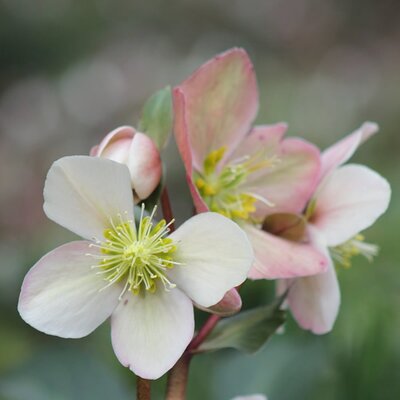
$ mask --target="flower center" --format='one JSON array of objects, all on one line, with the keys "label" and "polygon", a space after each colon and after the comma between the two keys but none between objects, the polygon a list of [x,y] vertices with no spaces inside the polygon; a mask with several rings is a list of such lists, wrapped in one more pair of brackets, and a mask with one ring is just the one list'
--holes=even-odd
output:
[{"label": "flower center", "polygon": [[101,255],[92,256],[99,260],[98,264],[92,267],[99,269],[98,274],[104,275],[104,279],[109,282],[104,288],[118,282],[126,281],[120,297],[120,299],[127,290],[136,295],[143,289],[152,294],[157,290],[157,282],[162,283],[166,291],[176,286],[168,280],[166,271],[179,263],[173,260],[173,255],[176,250],[176,246],[171,238],[164,237],[169,231],[168,227],[172,222],[168,224],[163,219],[154,226],[153,219],[156,208],[150,216],[143,217],[144,207],[142,211],[138,228],[133,220],[124,220],[120,214],[118,224],[111,221],[111,227],[104,231],[104,240],[91,245],[100,249]]},{"label": "flower center", "polygon": [[276,159],[266,159],[262,153],[258,153],[252,157],[244,157],[240,160],[236,160],[224,166],[220,170],[217,168],[226,151],[225,147],[212,151],[205,159],[203,165],[203,172],[195,172],[194,181],[196,186],[200,194],[210,210],[221,214],[231,219],[238,220],[248,220],[253,212],[256,210],[255,203],[259,200],[271,205],[267,200],[256,194],[241,190],[241,186],[251,174],[261,169],[273,166]]},{"label": "flower center", "polygon": [[379,250],[378,246],[370,243],[366,243],[363,234],[357,234],[352,238],[344,243],[336,247],[330,248],[330,251],[334,260],[340,265],[347,269],[351,267],[351,261],[354,256],[361,255],[365,257],[368,261],[372,262],[373,257],[377,255]]}]

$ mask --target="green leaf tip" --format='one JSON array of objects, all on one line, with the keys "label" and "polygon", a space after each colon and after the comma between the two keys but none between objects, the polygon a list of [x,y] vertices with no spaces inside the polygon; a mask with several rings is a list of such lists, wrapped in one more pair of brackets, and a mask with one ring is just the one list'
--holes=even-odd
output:
[{"label": "green leaf tip", "polygon": [[171,87],[167,86],[153,94],[146,102],[143,108],[142,116],[139,123],[139,130],[153,139],[159,150],[162,150],[166,145],[172,130],[173,116],[172,104]]},{"label": "green leaf tip", "polygon": [[271,304],[244,311],[232,317],[221,320],[209,336],[201,345],[198,350],[199,352],[219,350],[225,348],[234,348],[249,354],[254,353],[260,349],[285,321],[286,317],[286,311],[280,309],[285,295],[277,299]]}]

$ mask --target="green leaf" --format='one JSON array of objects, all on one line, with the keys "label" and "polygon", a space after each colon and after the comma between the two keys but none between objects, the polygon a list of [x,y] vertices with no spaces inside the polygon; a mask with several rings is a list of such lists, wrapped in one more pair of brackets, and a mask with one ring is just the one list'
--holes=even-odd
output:
[{"label": "green leaf", "polygon": [[148,99],[144,106],[142,116],[139,125],[139,130],[146,134],[153,139],[159,150],[163,149],[167,142],[172,129],[172,122],[173,118],[172,103],[171,88],[168,86],[154,94]]},{"label": "green leaf", "polygon": [[273,303],[269,305],[259,307],[249,310],[244,311],[232,317],[221,320],[209,336],[199,347],[197,351],[211,351],[226,348],[233,348],[248,353],[253,353],[260,349],[275,332],[285,321],[286,311],[279,309],[285,296],[282,296]]}]

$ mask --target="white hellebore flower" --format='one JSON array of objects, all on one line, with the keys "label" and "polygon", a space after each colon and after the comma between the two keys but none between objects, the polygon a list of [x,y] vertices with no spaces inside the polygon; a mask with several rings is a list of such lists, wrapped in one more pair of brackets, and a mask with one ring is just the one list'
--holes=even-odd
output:
[{"label": "white hellebore flower", "polygon": [[44,188],[44,210],[49,218],[86,239],[68,243],[57,248],[46,255],[28,272],[23,283],[18,306],[22,318],[33,327],[45,333],[66,338],[79,338],[88,335],[110,316],[112,343],[115,353],[121,363],[143,378],[157,379],[174,365],[192,339],[194,331],[194,319],[193,302],[206,308],[220,301],[226,292],[244,281],[253,261],[252,249],[244,232],[234,223],[221,215],[213,213],[200,214],[188,220],[178,229],[167,237],[168,227],[164,220],[154,225],[150,217],[144,217],[136,226],[133,214],[133,201],[128,167],[110,160],[84,156],[74,156],[60,159],[50,168]]}]

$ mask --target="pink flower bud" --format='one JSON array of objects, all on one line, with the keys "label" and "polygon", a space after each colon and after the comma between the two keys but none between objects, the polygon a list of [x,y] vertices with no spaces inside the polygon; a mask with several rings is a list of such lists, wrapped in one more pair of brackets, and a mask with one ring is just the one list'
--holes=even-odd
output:
[{"label": "pink flower bud", "polygon": [[92,148],[90,152],[91,156],[103,157],[126,165],[130,171],[132,187],[139,199],[142,200],[148,197],[155,189],[161,180],[162,170],[160,155],[158,150],[151,138],[144,134],[136,131],[133,127],[127,126],[123,126],[114,130],[104,137],[100,144]]},{"label": "pink flower bud", "polygon": [[224,297],[216,304],[212,306],[208,307],[202,307],[197,304],[196,303],[196,307],[204,311],[214,314],[222,316],[230,316],[235,314],[239,312],[242,306],[242,301],[240,296],[236,288],[232,288],[232,289],[225,293]]}]

